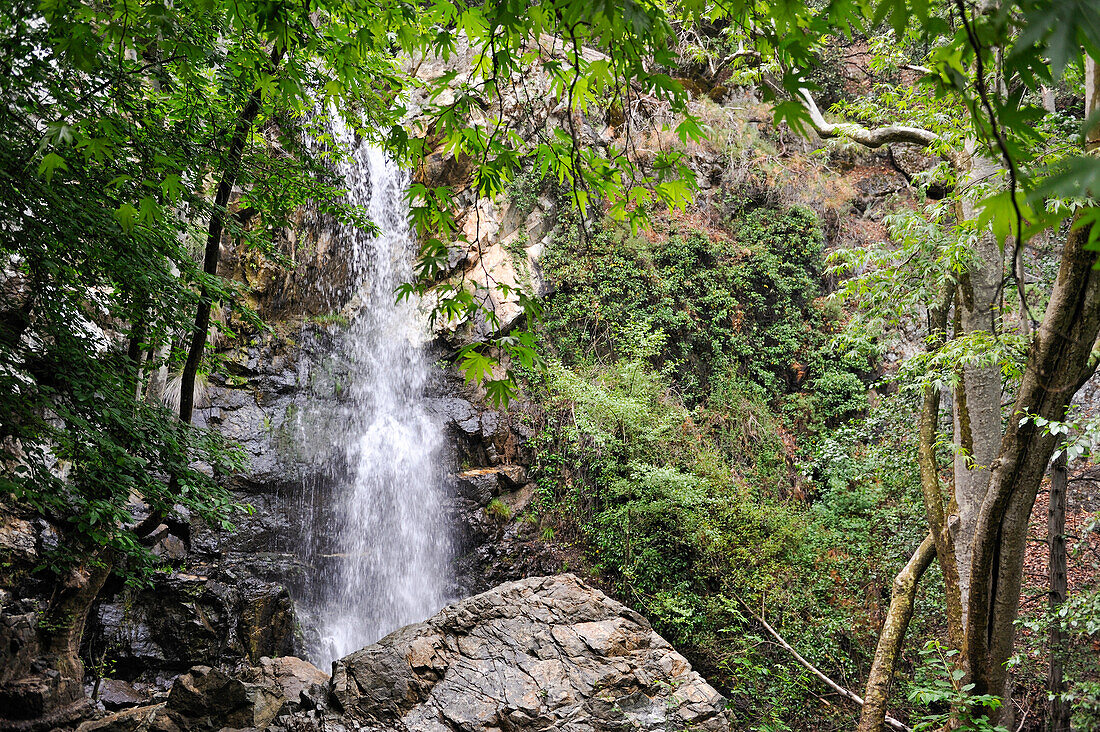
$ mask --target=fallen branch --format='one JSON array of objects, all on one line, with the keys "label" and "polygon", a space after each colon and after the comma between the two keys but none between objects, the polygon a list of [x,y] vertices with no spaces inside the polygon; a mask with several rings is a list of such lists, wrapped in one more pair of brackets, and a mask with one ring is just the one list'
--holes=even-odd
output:
[{"label": "fallen branch", "polygon": [[[747,613],[755,620],[785,649],[804,667],[837,693],[862,707],[865,701],[858,695],[839,685],[805,659],[788,643],[761,617],[755,614],[749,606],[738,597],[738,601]],[[891,716],[885,716],[885,725],[899,732],[912,732],[911,728]]]},{"label": "fallen branch", "polygon": [[892,125],[870,130],[860,125],[851,123],[832,124],[826,121],[808,90],[803,88],[798,91],[809,115],[812,125],[819,136],[826,139],[840,137],[844,137],[869,148],[877,148],[889,143],[907,143],[927,147],[940,138],[934,133],[920,128]]}]

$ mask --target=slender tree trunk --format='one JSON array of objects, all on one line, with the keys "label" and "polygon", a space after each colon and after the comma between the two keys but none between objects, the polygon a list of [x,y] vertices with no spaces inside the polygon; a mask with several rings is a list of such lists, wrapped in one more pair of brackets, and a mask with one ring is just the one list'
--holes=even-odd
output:
[{"label": "slender tree trunk", "polygon": [[961,645],[963,633],[962,609],[954,533],[949,517],[949,506],[945,507],[935,455],[935,448],[940,398],[938,389],[930,388],[925,395],[918,430],[918,460],[926,517],[944,578],[945,600],[949,639],[953,646]]},{"label": "slender tree trunk", "polygon": [[[236,182],[247,141],[261,106],[262,94],[261,89],[254,89],[237,119],[225,160],[225,168],[215,194],[204,252],[203,271],[209,276],[216,276],[220,255],[221,242],[229,200]],[[200,292],[200,298],[187,357],[181,377],[181,389],[179,411],[181,421],[188,423],[192,421],[195,382],[208,336],[212,306],[212,297],[204,285]],[[272,69],[278,66],[285,52],[285,48],[278,47],[271,53],[270,64]]]},{"label": "slender tree trunk", "polygon": [[[938,435],[941,393],[938,389],[931,388],[926,391],[918,424],[918,447],[917,454],[923,501],[928,525],[935,547],[945,585],[945,601],[949,638],[953,646],[961,647],[963,632],[962,609],[956,540],[957,518],[953,519],[957,511],[953,501],[945,502],[935,450]],[[940,348],[945,340],[949,315],[956,296],[956,287],[949,284],[942,294],[941,302],[928,308],[929,350]]]},{"label": "slender tree trunk", "polygon": [[897,662],[912,614],[919,581],[936,556],[936,542],[930,533],[922,542],[893,582],[891,601],[885,622],[881,631],[864,696],[864,700],[857,732],[881,732],[885,721],[890,687],[895,673]]},{"label": "slender tree trunk", "polygon": [[[1004,695],[1007,673],[1006,664],[1012,652],[1022,576],[1025,544],[1029,517],[1040,485],[1057,440],[1022,415],[1034,415],[1060,422],[1073,396],[1097,368],[1092,356],[1100,329],[1100,271],[1096,270],[1097,253],[1086,248],[1091,226],[1070,231],[1064,247],[1060,268],[1042,321],[1031,344],[1013,415],[1009,420],[999,454],[992,467],[989,486],[981,506],[974,540],[964,655],[975,694]],[[1086,119],[1100,107],[1100,69],[1093,58],[1086,58]],[[1100,145],[1100,126],[1087,132],[1087,148]]]},{"label": "slender tree trunk", "polygon": [[[1084,82],[1086,99],[1085,114],[1086,119],[1100,108],[1100,61],[1091,57],[1086,57]],[[1091,129],[1086,131],[1086,150],[1090,152],[1100,147],[1100,122],[1097,122]]]},{"label": "slender tree trunk", "polygon": [[[1049,579],[1049,607],[1052,613],[1065,602],[1067,591],[1067,560],[1065,534],[1066,504],[1068,479],[1066,456],[1064,452],[1055,460],[1051,474],[1051,483],[1048,507]],[[1050,663],[1048,677],[1048,691],[1051,697],[1048,732],[1070,732],[1070,706],[1062,697],[1066,690],[1063,672],[1063,636],[1060,623],[1052,617],[1049,634]]]},{"label": "slender tree trunk", "polygon": [[1003,695],[1007,671],[1005,665],[1012,651],[1015,619],[1018,607],[1028,520],[1040,484],[1057,441],[1029,420],[1020,421],[1023,415],[1035,415],[1056,421],[1062,420],[1072,397],[1097,368],[1090,358],[1100,327],[1100,272],[1093,269],[1097,254],[1084,248],[1089,234],[1088,227],[1072,231],[1067,239],[1057,280],[1043,321],[1030,350],[1012,418],[1008,422],[1002,448],[994,464],[989,488],[979,514],[974,546],[965,651],[975,694]]},{"label": "slender tree trunk", "polygon": [[128,364],[131,370],[131,391],[136,401],[140,401],[141,397],[143,377],[142,356],[142,343],[145,339],[146,323],[143,317],[133,325],[133,330],[128,345],[127,354]]},{"label": "slender tree trunk", "polygon": [[[1000,448],[1002,431],[1001,399],[1002,395],[1001,374],[996,365],[980,366],[967,365],[962,368],[961,380],[953,401],[955,441],[960,450],[956,455],[954,467],[954,495],[957,508],[958,524],[954,531],[963,625],[965,624],[970,583],[971,547],[979,511],[989,484],[990,466]],[[1004,256],[1000,246],[991,234],[978,235],[975,243],[976,257],[959,282],[957,304],[958,336],[966,336],[981,332],[992,333],[997,330],[997,307],[1004,277]],[[995,173],[999,168],[994,162],[976,153],[972,141],[968,145],[969,167],[965,175],[967,183],[980,180]],[[960,203],[962,221],[978,217],[974,203],[964,198]]]},{"label": "slender tree trunk", "polygon": [[[225,168],[215,194],[204,252],[203,272],[210,276],[216,276],[220,255],[221,240],[224,229],[226,211],[242,160],[245,147],[254,121],[260,110],[261,93],[259,89],[253,92],[238,118],[226,157]],[[212,297],[204,284],[201,288],[200,296],[186,361],[182,372],[179,413],[181,421],[190,423],[193,415],[195,382],[208,336],[212,306]]]}]

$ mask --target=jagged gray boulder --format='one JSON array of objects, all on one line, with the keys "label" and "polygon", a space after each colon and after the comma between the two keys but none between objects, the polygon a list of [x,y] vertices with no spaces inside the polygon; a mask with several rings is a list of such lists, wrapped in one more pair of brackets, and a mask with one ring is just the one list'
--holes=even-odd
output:
[{"label": "jagged gray boulder", "polygon": [[[546,730],[593,732],[628,730],[729,730],[724,698],[691,669],[689,663],[652,629],[643,617],[570,574],[511,582],[448,607],[426,622],[410,625],[335,663],[329,703],[336,708],[306,713],[318,721],[333,721],[343,726],[406,732],[472,732]],[[288,728],[302,728],[300,720],[283,720]]]}]

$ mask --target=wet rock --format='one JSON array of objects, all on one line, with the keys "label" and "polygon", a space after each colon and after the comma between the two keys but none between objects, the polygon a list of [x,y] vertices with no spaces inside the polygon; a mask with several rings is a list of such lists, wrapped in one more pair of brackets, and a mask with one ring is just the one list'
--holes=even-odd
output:
[{"label": "wet rock", "polygon": [[177,679],[169,693],[166,709],[170,718],[180,729],[190,732],[211,732],[225,728],[264,728],[273,720],[286,700],[275,681],[254,683],[235,678],[219,670],[200,665]]},{"label": "wet rock", "polygon": [[257,662],[262,656],[282,655],[294,652],[295,613],[289,593],[282,585],[249,577],[193,575],[181,571],[155,577],[152,589],[122,593],[99,605],[92,620],[90,634],[122,671],[131,674],[166,670],[178,673],[197,663],[211,665]]},{"label": "wet rock", "polygon": [[422,732],[566,729],[578,732],[602,730],[729,730],[723,700],[641,616],[569,574],[511,582],[448,607],[426,622],[405,627],[380,641],[337,662],[330,687],[335,708],[326,713],[345,725]]},{"label": "wet rock", "polygon": [[148,696],[140,692],[131,684],[123,680],[117,679],[102,679],[99,683],[96,699],[108,710],[115,711],[145,704],[149,701]]},{"label": "wet rock", "polygon": [[303,693],[317,688],[328,681],[328,676],[307,662],[293,657],[263,658],[258,666],[245,668],[234,674],[206,666],[197,666],[175,680],[165,702],[129,709],[82,724],[77,732],[208,732],[226,729],[264,729],[285,709],[299,709]]},{"label": "wet rock", "polygon": [[487,506],[492,499],[523,485],[526,481],[526,472],[522,466],[514,465],[506,465],[493,467],[473,469],[464,471],[456,476],[456,483],[459,495],[475,502],[482,507]]},{"label": "wet rock", "polygon": [[21,730],[25,732],[57,728],[85,717],[92,707],[84,697],[83,688],[79,682],[65,678],[56,670],[36,661],[29,674],[0,685],[0,732],[8,730]]}]

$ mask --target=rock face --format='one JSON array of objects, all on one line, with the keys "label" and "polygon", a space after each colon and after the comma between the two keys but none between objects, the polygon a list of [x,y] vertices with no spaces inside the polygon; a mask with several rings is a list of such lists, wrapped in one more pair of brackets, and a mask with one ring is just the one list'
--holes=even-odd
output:
[{"label": "rock face", "polygon": [[467,732],[550,729],[577,732],[604,730],[728,730],[723,700],[640,615],[568,574],[511,582],[448,607],[426,622],[410,625],[335,663],[330,696],[345,724],[406,732]]},{"label": "rock face", "polygon": [[410,625],[335,663],[332,679],[298,658],[261,659],[260,664],[230,673],[200,665],[176,679],[164,702],[124,710],[83,723],[77,732],[214,732],[233,729],[270,730],[274,732],[339,732],[358,729],[380,732],[517,732],[544,730],[563,732],[670,732],[681,730],[728,732],[724,701],[640,615],[569,574],[510,582],[447,607],[426,622]]},{"label": "rock face", "polygon": [[129,709],[86,722],[79,726],[78,732],[210,732],[225,729],[265,729],[281,711],[298,704],[304,690],[324,684],[329,677],[307,662],[293,657],[272,659],[264,657],[259,666],[247,668],[233,675],[205,666],[197,666],[175,680],[165,702]]}]

